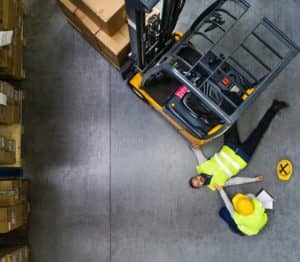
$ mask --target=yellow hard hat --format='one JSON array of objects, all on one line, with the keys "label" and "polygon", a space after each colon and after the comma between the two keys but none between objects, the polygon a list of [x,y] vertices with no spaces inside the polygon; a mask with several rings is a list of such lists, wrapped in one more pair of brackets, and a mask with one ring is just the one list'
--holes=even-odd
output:
[{"label": "yellow hard hat", "polygon": [[233,204],[233,205],[235,209],[239,214],[247,216],[248,215],[252,214],[254,210],[254,206],[252,200],[247,196],[243,194],[239,193],[237,194],[236,194],[232,200]]}]

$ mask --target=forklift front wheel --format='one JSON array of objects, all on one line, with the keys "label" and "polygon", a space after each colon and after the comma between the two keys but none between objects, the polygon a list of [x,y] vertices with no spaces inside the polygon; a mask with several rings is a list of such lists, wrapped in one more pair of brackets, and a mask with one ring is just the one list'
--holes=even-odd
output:
[{"label": "forklift front wheel", "polygon": [[139,91],[134,88],[131,88],[132,92],[141,100],[146,103],[149,104],[147,100],[145,98]]}]

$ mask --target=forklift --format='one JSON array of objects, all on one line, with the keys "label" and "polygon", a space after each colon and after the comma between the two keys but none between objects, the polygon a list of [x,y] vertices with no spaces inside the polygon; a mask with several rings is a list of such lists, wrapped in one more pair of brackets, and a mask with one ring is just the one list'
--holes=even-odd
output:
[{"label": "forklift", "polygon": [[250,8],[250,4],[244,0],[217,0],[199,15],[187,32],[183,34],[174,32],[177,22],[185,4],[185,0],[163,0],[162,7],[162,15],[152,11],[161,0],[126,0],[126,6],[131,44],[131,50],[129,61],[122,71],[124,78],[128,80],[128,85],[137,96],[156,110],[168,121],[191,143],[194,148],[198,148],[225,133],[256,100],[269,85],[300,51],[299,47],[292,41],[268,19],[264,18],[237,44],[236,36],[240,36],[238,29],[242,18]]}]

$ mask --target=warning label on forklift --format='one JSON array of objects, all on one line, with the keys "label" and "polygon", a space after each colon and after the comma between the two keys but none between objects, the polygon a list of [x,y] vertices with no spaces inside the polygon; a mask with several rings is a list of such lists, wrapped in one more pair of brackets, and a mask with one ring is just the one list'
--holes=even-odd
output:
[{"label": "warning label on forklift", "polygon": [[190,92],[188,88],[185,86],[183,85],[181,86],[176,90],[175,94],[178,98],[182,99],[185,95],[186,93]]}]

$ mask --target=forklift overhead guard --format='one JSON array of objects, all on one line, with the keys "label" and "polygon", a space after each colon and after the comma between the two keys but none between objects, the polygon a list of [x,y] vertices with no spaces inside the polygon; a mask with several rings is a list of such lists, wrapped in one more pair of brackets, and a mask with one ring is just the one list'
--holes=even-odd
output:
[{"label": "forklift overhead guard", "polygon": [[267,18],[263,18],[237,47],[237,42],[228,37],[230,31],[233,36],[238,23],[251,6],[244,0],[218,0],[201,13],[187,32],[181,38],[174,31],[176,23],[185,3],[183,0],[164,0],[162,16],[151,20],[149,24],[145,19],[145,13],[159,1],[139,1],[142,5],[148,7],[142,11],[136,7],[134,0],[127,0],[126,5],[129,21],[129,27],[132,51],[131,57],[132,61],[129,72],[132,72],[129,78],[129,85],[135,93],[159,112],[186,138],[197,148],[221,135],[229,129],[300,51],[299,47],[295,44]]}]

